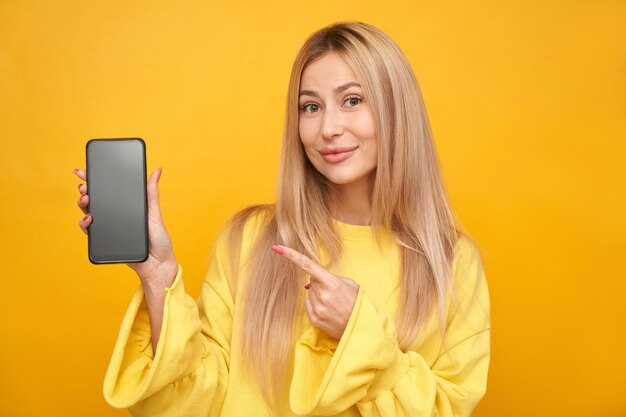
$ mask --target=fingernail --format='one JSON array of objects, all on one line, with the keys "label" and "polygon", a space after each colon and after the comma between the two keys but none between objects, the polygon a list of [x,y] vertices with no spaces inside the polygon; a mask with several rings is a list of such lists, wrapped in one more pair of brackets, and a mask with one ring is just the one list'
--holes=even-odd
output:
[{"label": "fingernail", "polygon": [[304,288],[308,290],[310,287],[310,283],[308,283],[304,285]]},{"label": "fingernail", "polygon": [[280,254],[284,254],[284,249],[276,245],[273,245],[272,248],[276,253]]},{"label": "fingernail", "polygon": [[83,221],[85,221],[89,218],[89,214],[88,214],[84,216]]},{"label": "fingernail", "polygon": [[162,168],[160,167],[158,168],[157,179],[157,184],[159,181],[161,176]]}]

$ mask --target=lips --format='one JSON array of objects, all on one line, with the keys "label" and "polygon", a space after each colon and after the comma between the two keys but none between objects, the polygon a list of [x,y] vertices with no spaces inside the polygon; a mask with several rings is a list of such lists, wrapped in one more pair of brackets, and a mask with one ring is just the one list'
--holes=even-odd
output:
[{"label": "lips", "polygon": [[340,153],[349,152],[354,150],[359,147],[358,146],[357,144],[357,146],[349,147],[331,147],[320,150],[320,153],[323,155],[335,154]]},{"label": "lips", "polygon": [[358,146],[353,147],[333,148],[327,148],[321,151],[322,157],[326,162],[335,163],[343,161],[347,159],[354,153]]}]

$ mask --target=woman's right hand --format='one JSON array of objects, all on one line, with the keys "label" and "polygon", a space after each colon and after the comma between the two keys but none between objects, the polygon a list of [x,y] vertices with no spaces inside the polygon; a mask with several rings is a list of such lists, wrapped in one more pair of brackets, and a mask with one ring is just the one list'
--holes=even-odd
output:
[{"label": "woman's right hand", "polygon": [[[161,167],[153,172],[147,183],[149,255],[147,260],[141,263],[135,262],[126,264],[137,273],[143,285],[170,287],[178,271],[178,264],[173,251],[172,243],[162,218],[160,208],[158,184],[161,174]],[[83,233],[88,234],[88,228],[93,219],[88,211],[89,197],[87,193],[87,185],[81,183],[78,187],[81,196],[78,201],[78,206],[86,215],[78,222]],[[83,181],[87,180],[87,171],[82,169],[75,169],[74,173]]]}]

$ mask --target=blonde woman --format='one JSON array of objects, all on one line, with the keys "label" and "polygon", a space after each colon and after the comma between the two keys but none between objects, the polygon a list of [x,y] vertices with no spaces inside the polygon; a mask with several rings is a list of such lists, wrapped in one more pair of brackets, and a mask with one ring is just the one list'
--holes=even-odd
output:
[{"label": "blonde woman", "polygon": [[[403,53],[388,35],[373,26],[358,22],[340,22],[318,30],[306,40],[295,60],[290,80],[276,203],[249,207],[233,216],[216,240],[214,254],[197,302],[184,291],[182,267],[178,263],[160,213],[158,185],[160,168],[148,179],[150,256],[147,261],[128,265],[136,271],[141,283],[125,315],[104,382],[104,397],[113,407],[128,408],[136,416],[413,416],[469,416],[486,391],[490,351],[490,309],[488,288],[479,251],[452,214],[446,197],[426,111],[415,77]],[[87,212],[86,185],[81,184],[79,206]],[[87,215],[79,224],[85,233],[92,219]],[[85,170],[75,171],[85,181]]]}]

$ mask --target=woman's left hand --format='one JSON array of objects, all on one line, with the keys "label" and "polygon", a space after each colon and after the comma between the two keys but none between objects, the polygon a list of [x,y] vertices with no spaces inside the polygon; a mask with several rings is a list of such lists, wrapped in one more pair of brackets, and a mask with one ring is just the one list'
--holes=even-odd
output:
[{"label": "woman's left hand", "polygon": [[309,297],[305,299],[305,307],[311,323],[322,330],[335,339],[340,339],[346,327],[352,312],[358,293],[359,285],[352,279],[335,275],[306,256],[289,247],[276,245],[271,247],[274,251],[282,255],[310,274],[310,283],[305,286],[309,291]]}]

